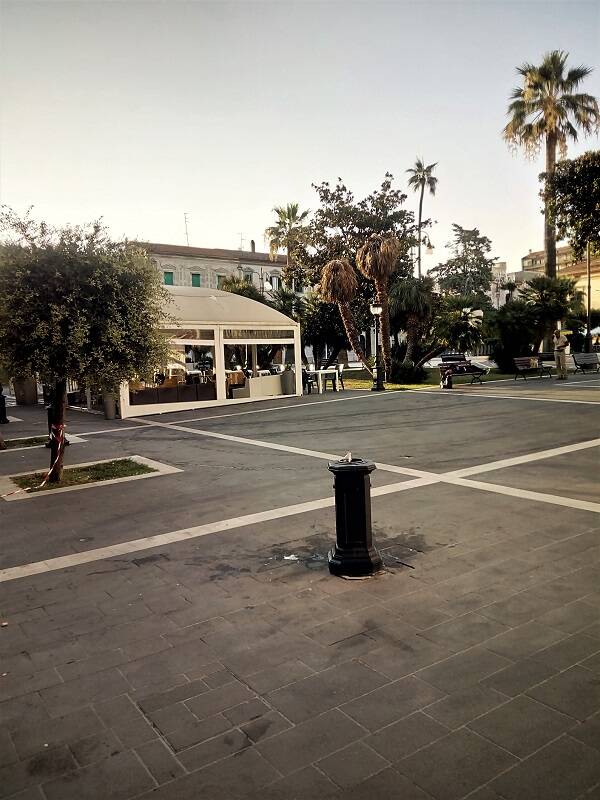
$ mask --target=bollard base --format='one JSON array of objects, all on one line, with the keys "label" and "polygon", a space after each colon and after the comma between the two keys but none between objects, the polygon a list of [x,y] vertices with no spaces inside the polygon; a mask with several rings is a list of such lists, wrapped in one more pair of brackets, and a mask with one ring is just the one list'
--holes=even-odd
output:
[{"label": "bollard base", "polygon": [[354,553],[342,552],[335,546],[328,552],[328,560],[329,570],[332,575],[352,577],[367,577],[383,570],[383,563],[380,555],[374,547]]}]

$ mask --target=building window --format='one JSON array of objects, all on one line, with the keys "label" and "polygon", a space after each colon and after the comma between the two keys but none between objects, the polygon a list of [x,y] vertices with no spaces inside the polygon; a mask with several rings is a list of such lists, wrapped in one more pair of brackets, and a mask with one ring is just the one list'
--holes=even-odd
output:
[{"label": "building window", "polygon": [[280,286],[280,278],[279,274],[272,274],[270,277],[270,281],[272,288],[274,291],[279,290]]},{"label": "building window", "polygon": [[197,288],[201,287],[201,275],[197,273],[192,273],[192,286]]},{"label": "building window", "polygon": [[163,272],[164,280],[164,284],[166,285],[170,285],[170,286],[174,285],[174,273],[171,271],[165,271]]},{"label": "building window", "polygon": [[252,273],[250,272],[245,272],[243,276],[243,280],[247,283],[252,283]]},{"label": "building window", "polygon": [[218,289],[222,288],[223,283],[225,280],[227,276],[222,274],[219,274],[216,276],[217,286]]}]

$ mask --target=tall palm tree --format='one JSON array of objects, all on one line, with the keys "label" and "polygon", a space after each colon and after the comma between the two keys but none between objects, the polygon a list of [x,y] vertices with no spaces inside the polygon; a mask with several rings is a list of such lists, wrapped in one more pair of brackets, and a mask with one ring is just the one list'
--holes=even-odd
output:
[{"label": "tall palm tree", "polygon": [[265,230],[265,237],[269,244],[269,256],[271,261],[275,261],[279,250],[285,250],[286,256],[286,279],[290,280],[291,271],[295,248],[307,240],[307,231],[305,223],[309,213],[308,209],[300,213],[298,203],[290,203],[285,206],[278,206],[273,209],[276,215],[276,223]]},{"label": "tall palm tree", "polygon": [[411,176],[408,181],[408,185],[413,188],[414,192],[420,191],[419,207],[418,214],[418,277],[421,278],[421,243],[422,211],[425,188],[428,187],[430,195],[435,195],[438,179],[433,176],[433,171],[438,162],[426,166],[422,158],[417,158],[414,167],[407,170]]},{"label": "tall palm tree", "polygon": [[426,276],[422,278],[409,277],[397,280],[392,283],[389,293],[390,313],[392,317],[397,319],[405,329],[407,337],[407,344],[404,362],[407,366],[414,364],[414,357],[420,333],[429,326],[435,303],[434,288],[435,284],[432,278]]},{"label": "tall palm tree", "polygon": [[356,296],[358,285],[357,277],[353,268],[346,259],[335,259],[328,262],[323,268],[319,288],[319,293],[326,302],[337,303],[347,337],[354,351],[367,370],[372,373],[366,362],[366,357],[361,347],[359,333],[351,309],[350,305]]},{"label": "tall palm tree", "polygon": [[382,307],[381,322],[381,331],[385,373],[390,375],[391,363],[390,328],[389,313],[388,290],[389,278],[395,267],[401,252],[401,244],[397,237],[378,234],[372,234],[364,245],[357,251],[356,258],[357,267],[364,276],[373,281],[375,286],[377,302]]},{"label": "tall palm tree", "polygon": [[569,139],[576,141],[578,137],[578,128],[588,135],[600,129],[600,113],[597,100],[591,95],[578,92],[579,85],[593,71],[584,65],[566,70],[566,62],[569,54],[557,49],[544,55],[542,63],[538,66],[526,63],[517,68],[517,72],[523,79],[523,85],[515,88],[511,94],[508,110],[509,120],[503,131],[504,139],[513,146],[522,146],[529,155],[534,155],[539,151],[541,144],[545,142],[546,170],[546,182],[544,224],[544,245],[546,261],[546,276],[556,277],[556,237],[555,226],[550,216],[550,180],[555,170],[557,148],[562,156],[566,155],[567,143]]}]

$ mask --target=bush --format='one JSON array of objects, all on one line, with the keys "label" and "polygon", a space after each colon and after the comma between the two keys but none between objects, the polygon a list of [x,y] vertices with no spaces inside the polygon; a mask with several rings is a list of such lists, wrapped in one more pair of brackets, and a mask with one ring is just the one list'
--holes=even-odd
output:
[{"label": "bush", "polygon": [[391,373],[389,377],[389,381],[396,383],[423,383],[428,377],[428,371],[422,367],[409,366],[399,359],[393,359],[392,364]]}]

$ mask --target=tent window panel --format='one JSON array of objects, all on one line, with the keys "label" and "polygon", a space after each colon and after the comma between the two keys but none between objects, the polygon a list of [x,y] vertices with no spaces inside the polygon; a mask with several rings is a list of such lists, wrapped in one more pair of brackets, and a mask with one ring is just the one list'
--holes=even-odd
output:
[{"label": "tent window panel", "polygon": [[175,328],[171,329],[163,329],[162,332],[170,338],[180,340],[193,340],[210,341],[214,340],[214,329],[205,329],[205,330],[193,328]]},{"label": "tent window panel", "polygon": [[223,338],[228,340],[235,339],[246,339],[250,340],[255,339],[269,340],[290,339],[294,338],[294,330],[267,330],[245,329],[223,329]]}]

